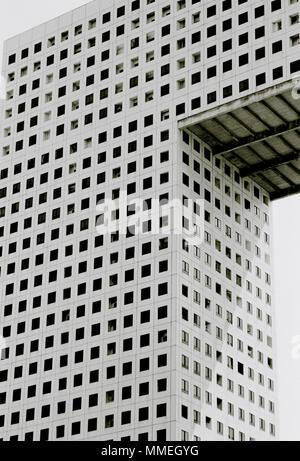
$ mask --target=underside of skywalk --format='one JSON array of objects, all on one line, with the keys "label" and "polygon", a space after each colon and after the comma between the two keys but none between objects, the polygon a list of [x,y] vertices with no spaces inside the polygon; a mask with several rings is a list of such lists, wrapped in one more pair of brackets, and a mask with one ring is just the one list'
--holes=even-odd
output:
[{"label": "underside of skywalk", "polygon": [[205,111],[179,121],[179,128],[190,131],[205,142],[211,147],[213,155],[222,156],[233,164],[239,169],[241,177],[251,177],[255,182],[268,191],[272,200],[295,194],[300,192],[300,94],[295,86],[295,81],[289,81],[284,83]]}]

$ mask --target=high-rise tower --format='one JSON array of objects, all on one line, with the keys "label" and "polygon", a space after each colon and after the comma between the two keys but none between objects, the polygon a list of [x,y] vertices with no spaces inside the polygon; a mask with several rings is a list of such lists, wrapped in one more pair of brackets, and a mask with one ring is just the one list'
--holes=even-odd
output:
[{"label": "high-rise tower", "polygon": [[[93,2],[6,41],[3,72],[7,87],[1,111],[0,189],[0,264],[1,270],[0,327],[2,354],[0,365],[0,437],[5,440],[276,440],[276,397],[274,315],[272,294],[271,219],[270,201],[300,191],[300,103],[297,79],[300,71],[299,48],[299,0],[103,0]],[[133,221],[140,213],[139,205],[127,207],[135,200],[142,200],[141,208],[159,212],[158,232],[151,217],[133,225],[124,232],[100,232],[95,225],[103,218],[96,205],[111,199],[115,204],[125,191],[128,199],[125,210]],[[193,208],[192,217],[182,219],[182,235],[174,232],[168,205],[176,200]],[[192,243],[185,233],[200,216],[204,206],[202,229],[205,240]],[[118,224],[122,211],[118,205],[110,216]]]}]

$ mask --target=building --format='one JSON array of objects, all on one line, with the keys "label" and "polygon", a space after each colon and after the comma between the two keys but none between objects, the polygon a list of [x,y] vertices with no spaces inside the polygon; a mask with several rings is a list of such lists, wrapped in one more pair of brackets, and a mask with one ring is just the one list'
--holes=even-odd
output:
[{"label": "building", "polygon": [[[3,345],[0,372],[0,439],[10,440],[276,440],[276,371],[272,285],[272,254],[271,201],[299,191],[300,178],[299,97],[296,77],[300,71],[299,50],[299,0],[97,0],[5,42],[3,74],[7,80],[6,99],[2,104],[1,123],[0,203],[1,331]],[[124,190],[130,199],[143,199],[143,207],[150,208],[156,199],[193,204],[193,222],[204,204],[203,227],[205,241],[195,244],[175,232],[163,233],[163,228],[169,225],[167,209],[160,205],[159,233],[154,232],[148,219],[135,232],[101,234],[95,226],[102,220],[96,205],[108,199],[116,200]],[[192,229],[192,220],[182,219],[183,227]],[[114,209],[113,218],[118,221],[119,211]],[[137,208],[127,211],[134,218]]]}]

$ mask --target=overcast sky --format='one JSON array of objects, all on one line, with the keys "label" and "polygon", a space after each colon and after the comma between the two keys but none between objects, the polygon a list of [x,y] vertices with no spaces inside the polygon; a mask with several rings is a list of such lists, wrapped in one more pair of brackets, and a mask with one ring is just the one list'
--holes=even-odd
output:
[{"label": "overcast sky", "polygon": [[[300,441],[300,302],[299,298],[300,276],[300,195],[276,201],[273,206],[274,237],[273,241],[275,261],[275,285],[277,337],[278,362],[277,360],[280,412],[280,440],[295,440]],[[87,0],[52,0],[48,1],[34,0],[6,0],[1,2],[0,29],[0,58],[2,63],[2,45],[4,40],[12,36],[75,8],[87,3]]]}]

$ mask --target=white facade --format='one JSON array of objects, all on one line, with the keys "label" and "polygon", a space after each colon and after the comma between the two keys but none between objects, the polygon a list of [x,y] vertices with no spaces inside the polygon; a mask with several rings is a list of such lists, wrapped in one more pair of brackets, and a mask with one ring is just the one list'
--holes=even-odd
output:
[{"label": "white facade", "polygon": [[[7,96],[1,116],[0,208],[1,331],[5,341],[0,370],[0,437],[4,440],[267,440],[276,439],[276,391],[274,365],[274,330],[271,279],[270,209],[268,195],[249,179],[241,180],[236,169],[220,158],[212,156],[208,146],[189,133],[178,131],[177,120],[287,80],[297,72],[298,1],[140,0],[95,1],[5,42],[3,74],[7,80]],[[148,232],[102,238],[96,231],[97,201],[118,196],[118,191],[127,191],[130,198],[204,199],[205,209],[205,243],[187,248],[181,236],[154,235]]]}]

